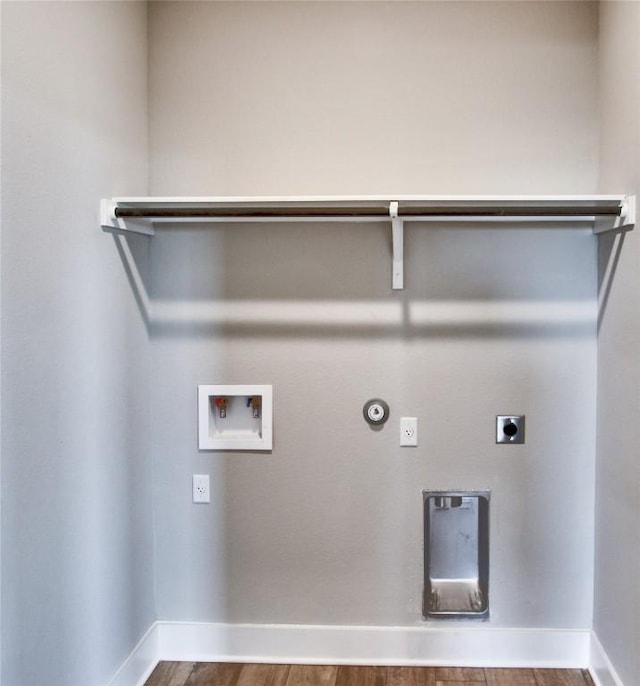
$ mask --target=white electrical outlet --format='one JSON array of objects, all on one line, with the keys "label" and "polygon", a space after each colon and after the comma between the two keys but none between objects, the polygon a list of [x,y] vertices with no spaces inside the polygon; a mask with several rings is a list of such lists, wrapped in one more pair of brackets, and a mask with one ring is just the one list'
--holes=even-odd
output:
[{"label": "white electrical outlet", "polygon": [[194,474],[192,477],[192,499],[193,503],[210,503],[210,482],[209,475]]},{"label": "white electrical outlet", "polygon": [[418,434],[417,417],[400,417],[400,446],[407,447],[414,447],[418,445]]}]

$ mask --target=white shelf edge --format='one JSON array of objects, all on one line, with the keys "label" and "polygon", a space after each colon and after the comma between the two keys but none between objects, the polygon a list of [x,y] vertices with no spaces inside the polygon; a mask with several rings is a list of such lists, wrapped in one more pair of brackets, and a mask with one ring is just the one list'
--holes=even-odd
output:
[{"label": "white shelf edge", "polygon": [[[391,218],[391,206],[397,203],[426,205],[435,208],[442,205],[464,208],[471,206],[497,206],[506,209],[530,206],[537,208],[571,206],[600,206],[604,208],[617,204],[630,209],[635,203],[635,196],[617,195],[457,195],[324,196],[268,196],[156,197],[118,197],[101,200],[101,224],[105,230],[127,230],[127,225],[133,222],[151,225],[164,222],[178,223],[189,222],[241,221],[245,222],[270,221],[382,221]],[[263,209],[318,207],[322,208],[347,209],[370,205],[379,212],[371,216],[324,216],[263,218],[231,217],[222,217],[150,218],[122,219],[115,216],[116,208],[142,210],[146,208],[179,209]],[[549,221],[593,221],[593,217],[581,215],[576,217],[549,215],[528,217],[507,217],[509,221],[533,221],[543,223]],[[448,219],[467,222],[496,220],[502,217],[469,216],[449,218],[430,215],[426,217],[417,216],[413,217],[401,216],[403,221],[441,221]],[[380,215],[379,210],[387,210],[387,215]]]},{"label": "white shelf edge", "polygon": [[154,205],[158,203],[192,204],[197,203],[307,203],[324,202],[328,203],[377,201],[387,203],[392,201],[459,202],[511,202],[515,203],[536,202],[614,202],[624,200],[627,196],[623,194],[533,195],[419,195],[392,194],[381,195],[319,196],[144,196],[114,197],[112,201],[119,204],[145,204]]}]

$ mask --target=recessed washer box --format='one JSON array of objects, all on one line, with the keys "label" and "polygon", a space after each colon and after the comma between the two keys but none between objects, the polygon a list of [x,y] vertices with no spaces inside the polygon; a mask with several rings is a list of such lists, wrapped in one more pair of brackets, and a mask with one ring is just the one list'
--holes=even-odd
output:
[{"label": "recessed washer box", "polygon": [[272,450],[272,385],[198,385],[198,429],[200,450]]}]

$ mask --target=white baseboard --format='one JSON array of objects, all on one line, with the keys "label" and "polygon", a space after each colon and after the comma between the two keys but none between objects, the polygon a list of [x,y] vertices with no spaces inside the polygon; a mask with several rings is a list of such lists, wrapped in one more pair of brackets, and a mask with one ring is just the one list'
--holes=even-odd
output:
[{"label": "white baseboard", "polygon": [[594,682],[595,686],[625,686],[618,675],[609,658],[602,646],[595,633],[591,633],[591,650],[589,671]]},{"label": "white baseboard", "polygon": [[159,659],[158,648],[158,631],[156,622],[150,627],[129,656],[122,665],[108,686],[143,686],[155,667]]},{"label": "white baseboard", "polygon": [[142,686],[159,660],[323,664],[505,667],[588,668],[592,635],[589,631],[542,629],[505,629],[482,626],[429,626],[406,627],[267,625],[174,622],[156,622],[121,668],[109,686]]},{"label": "white baseboard", "polygon": [[208,623],[157,622],[158,648],[161,659],[197,661],[230,661],[319,664],[367,664],[516,667],[522,666],[587,668],[589,656],[590,631],[497,629],[482,627],[398,627],[275,625],[235,625]]}]

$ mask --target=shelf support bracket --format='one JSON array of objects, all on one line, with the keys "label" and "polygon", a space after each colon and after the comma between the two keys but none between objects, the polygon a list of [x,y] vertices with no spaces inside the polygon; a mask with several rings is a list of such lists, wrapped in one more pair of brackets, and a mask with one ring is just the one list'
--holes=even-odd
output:
[{"label": "shelf support bracket", "polygon": [[152,222],[141,220],[119,218],[115,216],[116,203],[108,199],[102,199],[100,205],[100,221],[102,229],[106,232],[123,235],[132,233],[149,236],[154,236],[154,231]]},{"label": "shelf support bracket", "polygon": [[404,287],[404,222],[398,215],[398,202],[390,202],[389,209],[389,214],[391,219],[392,231],[392,247],[393,251],[392,268],[392,290],[402,290]]},{"label": "shelf support bracket", "polygon": [[621,208],[620,215],[616,217],[614,222],[604,220],[596,218],[593,229],[593,233],[597,235],[609,232],[633,230],[636,222],[637,203],[635,195],[627,195],[620,201]]}]

